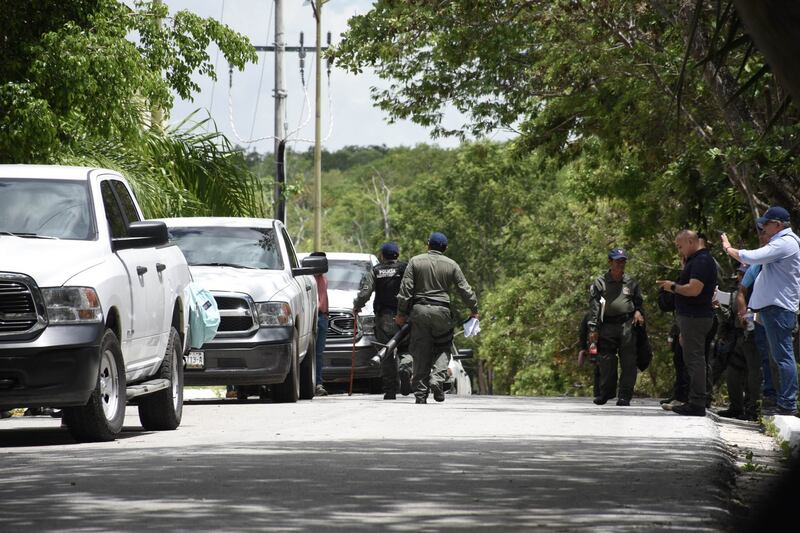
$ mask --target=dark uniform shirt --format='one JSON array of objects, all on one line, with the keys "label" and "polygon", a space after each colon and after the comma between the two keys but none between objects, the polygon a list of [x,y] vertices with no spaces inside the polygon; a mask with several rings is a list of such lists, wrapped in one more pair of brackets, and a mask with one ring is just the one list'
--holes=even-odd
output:
[{"label": "dark uniform shirt", "polygon": [[605,308],[603,314],[603,320],[630,315],[638,310],[644,315],[642,294],[638,283],[625,273],[620,281],[616,281],[609,271],[597,278],[590,288],[590,295],[589,318],[588,322],[590,330],[596,330],[601,322],[601,297],[605,299]]},{"label": "dark uniform shirt", "polygon": [[398,315],[408,315],[411,305],[418,302],[425,303],[450,305],[449,290],[454,287],[463,301],[470,309],[473,314],[477,314],[478,310],[477,297],[464,276],[458,264],[438,251],[430,250],[425,254],[417,255],[410,260],[402,280],[400,291],[398,295]]},{"label": "dark uniform shirt", "polygon": [[375,314],[382,312],[396,312],[398,306],[397,299],[401,281],[406,268],[407,264],[396,260],[381,262],[372,268],[362,279],[359,291],[353,303],[355,309],[361,309],[375,291],[375,300],[373,306]]},{"label": "dark uniform shirt", "polygon": [[684,268],[681,273],[678,283],[682,285],[688,284],[692,278],[703,282],[703,288],[697,296],[692,297],[675,294],[675,306],[677,315],[692,317],[713,317],[712,299],[717,283],[717,266],[709,251],[704,248],[699,250],[687,258]]}]

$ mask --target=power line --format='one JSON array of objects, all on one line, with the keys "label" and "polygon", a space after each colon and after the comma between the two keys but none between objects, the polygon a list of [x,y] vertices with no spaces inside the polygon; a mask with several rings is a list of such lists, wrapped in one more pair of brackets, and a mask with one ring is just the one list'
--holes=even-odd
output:
[{"label": "power line", "polygon": [[[213,108],[215,89],[217,82],[215,79],[212,84],[211,96],[209,108],[209,115]],[[220,49],[218,45],[215,59],[214,72],[216,73],[218,70],[218,59],[219,61]],[[220,24],[223,23],[225,7],[225,0],[222,0],[220,16]]]},{"label": "power line", "polygon": [[[266,54],[262,59],[262,65],[256,98],[253,115],[253,119],[249,136],[252,138],[256,122],[257,115],[262,85],[266,63]],[[266,40],[268,43],[271,26],[274,7],[274,3],[270,1],[270,10],[268,18]]]}]

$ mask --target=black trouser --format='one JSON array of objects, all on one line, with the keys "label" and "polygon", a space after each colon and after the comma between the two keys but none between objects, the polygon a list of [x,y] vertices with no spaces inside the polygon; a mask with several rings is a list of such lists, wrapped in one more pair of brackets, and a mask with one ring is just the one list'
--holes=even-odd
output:
[{"label": "black trouser", "polygon": [[[623,400],[630,400],[633,394],[637,374],[636,359],[636,338],[633,332],[632,320],[629,319],[622,323],[602,323],[599,330],[598,354],[599,358],[599,396],[609,399],[616,396]],[[619,384],[619,391],[617,395],[618,365],[621,369]]]},{"label": "black trouser", "polygon": [[754,415],[757,411],[757,403],[760,398],[762,377],[761,362],[761,357],[756,347],[753,332],[737,332],[737,338],[734,350],[728,362],[726,377],[730,401],[730,410],[740,412],[746,412]]},{"label": "black trouser", "polygon": [[[389,342],[399,329],[395,322],[395,312],[389,309],[379,311],[376,317],[375,325],[375,329],[377,341],[383,345]],[[381,362],[382,380],[382,388],[384,393],[394,394],[397,390],[397,363],[394,350],[393,352],[386,355]]]},{"label": "black trouser", "polygon": [[707,393],[708,364],[705,354],[705,343],[710,330],[712,329],[713,317],[694,317],[678,315],[678,324],[681,334],[684,361],[689,378],[689,404],[705,409],[708,398]]},{"label": "black trouser", "polygon": [[672,341],[671,348],[673,355],[673,363],[675,370],[675,379],[672,394],[672,399],[677,400],[684,403],[688,403],[689,385],[688,373],[683,358],[683,352],[679,338],[679,334],[675,334]]}]

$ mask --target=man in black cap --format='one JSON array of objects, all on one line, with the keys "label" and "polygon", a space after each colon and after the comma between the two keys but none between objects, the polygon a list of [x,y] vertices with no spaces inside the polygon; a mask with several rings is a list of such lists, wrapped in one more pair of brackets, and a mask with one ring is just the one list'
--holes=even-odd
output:
[{"label": "man in black cap", "polygon": [[471,312],[471,317],[478,318],[477,297],[465,278],[458,264],[443,254],[447,248],[447,237],[439,232],[432,232],[428,240],[428,252],[412,258],[409,262],[402,280],[398,300],[398,311],[396,322],[399,326],[404,325],[410,313],[411,325],[411,351],[413,359],[413,373],[412,384],[417,404],[425,404],[430,390],[438,403],[445,400],[443,386],[453,340],[453,327],[449,292],[453,287]]},{"label": "man in black cap", "polygon": [[[639,284],[625,273],[627,255],[624,249],[616,248],[608,252],[609,270],[594,281],[590,288],[589,317],[589,341],[596,347],[599,367],[599,386],[593,403],[602,405],[617,395],[617,406],[629,406],[632,397],[637,374],[636,357],[636,337],[632,326],[644,324],[643,300]],[[618,360],[621,372],[617,394]]]},{"label": "man in black cap", "polygon": [[[373,307],[375,314],[376,336],[379,343],[385,344],[396,334],[399,329],[395,322],[395,316],[397,312],[397,296],[402,278],[406,268],[406,263],[398,261],[399,249],[395,242],[387,242],[380,247],[380,263],[372,268],[362,280],[359,292],[353,303],[355,315],[375,292]],[[402,395],[410,394],[411,366],[411,358],[407,351],[408,343],[402,343],[395,351],[398,355],[396,360],[394,353],[389,354],[381,361],[382,385],[385,400],[395,400],[399,375]]]}]

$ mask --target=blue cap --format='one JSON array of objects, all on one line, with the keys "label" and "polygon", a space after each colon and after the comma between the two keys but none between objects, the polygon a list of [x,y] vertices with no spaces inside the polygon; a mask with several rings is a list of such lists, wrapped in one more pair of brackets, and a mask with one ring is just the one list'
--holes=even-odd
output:
[{"label": "blue cap", "polygon": [[608,257],[610,260],[625,259],[627,260],[628,258],[624,249],[620,248],[616,248],[608,251]]},{"label": "blue cap", "polygon": [[381,255],[387,258],[395,258],[399,256],[399,248],[395,242],[386,242],[381,246],[380,251]]},{"label": "blue cap", "polygon": [[774,221],[789,222],[790,220],[790,216],[788,211],[782,207],[778,206],[773,206],[768,209],[762,216],[757,219],[757,224],[762,225],[766,222],[776,220]]},{"label": "blue cap", "polygon": [[429,237],[428,244],[438,248],[442,248],[447,246],[448,242],[447,237],[443,233],[439,232],[432,232]]}]

